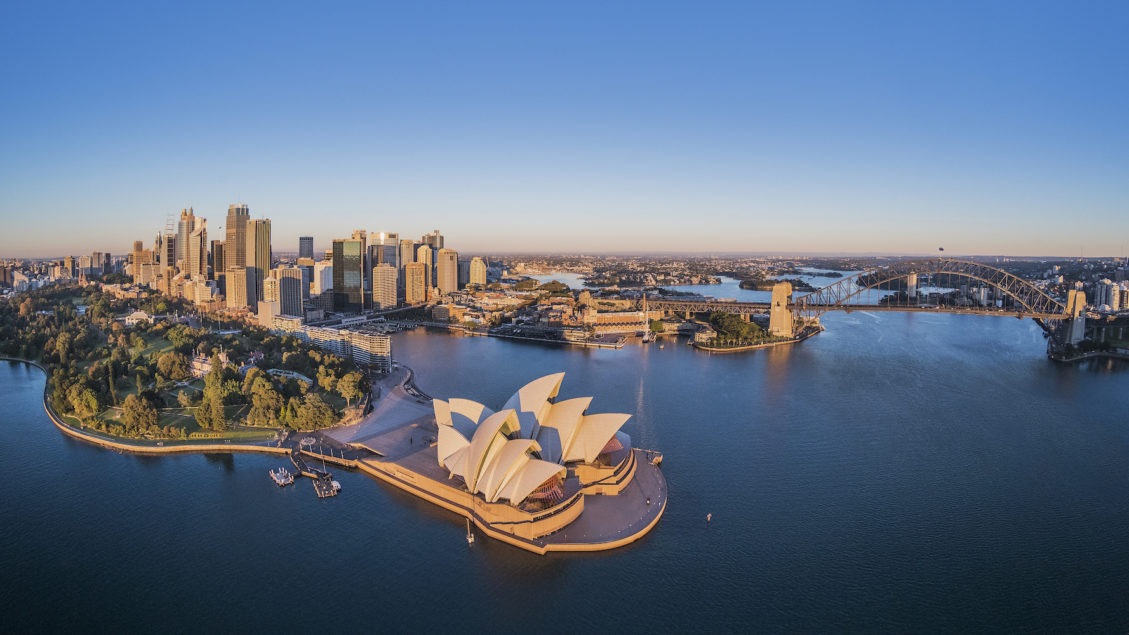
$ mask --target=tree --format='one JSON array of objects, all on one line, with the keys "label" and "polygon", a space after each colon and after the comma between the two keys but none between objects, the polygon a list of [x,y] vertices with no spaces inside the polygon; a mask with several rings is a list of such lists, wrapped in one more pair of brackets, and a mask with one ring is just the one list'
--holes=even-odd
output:
[{"label": "tree", "polygon": [[59,358],[59,362],[64,365],[67,364],[68,356],[72,342],[72,336],[67,332],[62,332],[56,337],[55,346],[55,350]]},{"label": "tree", "polygon": [[255,380],[251,390],[252,407],[247,416],[247,421],[250,425],[274,427],[278,425],[278,415],[283,406],[283,399],[270,380],[261,376]]},{"label": "tree", "polygon": [[298,429],[312,429],[328,427],[336,423],[336,416],[332,408],[321,399],[317,394],[311,393],[306,395],[298,414]]},{"label": "tree", "polygon": [[159,373],[170,380],[177,381],[184,379],[190,376],[187,358],[182,354],[174,352],[168,352],[161,355],[157,361],[157,369]]},{"label": "tree", "polygon": [[664,326],[661,320],[651,320],[650,323],[650,330],[655,333],[662,333],[664,330]]},{"label": "tree", "polygon": [[351,405],[352,399],[360,397],[362,393],[360,384],[363,378],[360,372],[351,372],[344,375],[338,382],[337,387],[338,393],[347,400],[347,405]]},{"label": "tree", "polygon": [[130,394],[123,403],[123,419],[127,426],[127,430],[134,429],[143,433],[156,426],[158,419],[158,414],[156,409],[148,399]]},{"label": "tree", "polygon": [[96,393],[82,382],[79,382],[72,385],[67,389],[66,398],[68,404],[79,419],[85,420],[100,411],[101,407]]},{"label": "tree", "polygon": [[336,374],[328,366],[323,364],[319,368],[317,374],[317,383],[325,392],[332,392],[335,388],[338,380]]}]

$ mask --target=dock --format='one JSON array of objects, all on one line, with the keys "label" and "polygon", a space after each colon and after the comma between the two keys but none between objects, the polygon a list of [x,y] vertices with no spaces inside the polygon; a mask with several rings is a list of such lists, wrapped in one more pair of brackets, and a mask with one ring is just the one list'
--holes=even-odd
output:
[{"label": "dock", "polygon": [[319,498],[326,498],[336,496],[340,490],[340,486],[333,479],[331,473],[309,466],[302,455],[301,451],[296,448],[290,454],[291,460],[300,475],[310,478],[312,480],[316,493]]}]

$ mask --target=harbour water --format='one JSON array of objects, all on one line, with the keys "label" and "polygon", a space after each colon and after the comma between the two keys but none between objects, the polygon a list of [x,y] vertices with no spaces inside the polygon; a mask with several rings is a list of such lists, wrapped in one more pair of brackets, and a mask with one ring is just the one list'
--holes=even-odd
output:
[{"label": "harbour water", "polygon": [[468,549],[463,519],[365,477],[338,470],[343,495],[319,501],[306,482],[279,489],[266,475],[279,458],[247,455],[138,457],[90,447],[60,435],[42,412],[40,370],[0,363],[3,438],[0,461],[7,473],[0,545],[0,607],[11,630],[341,630],[582,631],[720,631],[1127,630],[1129,619],[1129,370],[1114,361],[1066,367],[1047,362],[1042,332],[1030,320],[976,316],[853,312],[826,316],[827,331],[799,345],[746,354],[709,356],[676,342],[611,350],[561,347],[419,330],[394,335],[395,357],[415,369],[421,389],[437,397],[467,396],[497,407],[522,383],[548,372],[567,371],[561,397],[594,395],[591,411],[624,411],[635,415],[624,428],[638,447],[661,449],[670,496],[666,514],[652,533],[634,545],[609,553],[537,556],[482,537]]}]

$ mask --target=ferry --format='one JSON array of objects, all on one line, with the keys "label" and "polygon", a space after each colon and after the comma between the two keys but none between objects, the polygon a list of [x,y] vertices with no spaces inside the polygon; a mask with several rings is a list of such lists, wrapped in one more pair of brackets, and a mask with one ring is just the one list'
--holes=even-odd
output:
[{"label": "ferry", "polygon": [[281,467],[276,470],[271,470],[269,473],[272,479],[278,486],[282,487],[294,483],[294,476],[285,467]]}]

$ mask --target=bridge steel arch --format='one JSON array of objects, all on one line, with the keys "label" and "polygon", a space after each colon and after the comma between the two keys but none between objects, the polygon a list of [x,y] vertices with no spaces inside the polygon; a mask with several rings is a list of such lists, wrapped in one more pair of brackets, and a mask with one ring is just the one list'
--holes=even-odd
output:
[{"label": "bridge steel arch", "polygon": [[[940,258],[900,261],[859,273],[806,295],[792,299],[793,316],[798,320],[812,319],[830,310],[849,310],[853,306],[849,301],[863,293],[893,280],[904,279],[913,274],[940,275],[952,275],[980,282],[998,289],[1013,300],[1028,316],[1039,320],[1062,320],[1070,317],[1065,306],[1028,281],[1000,269],[971,261]],[[866,278],[873,282],[860,284]]]}]

